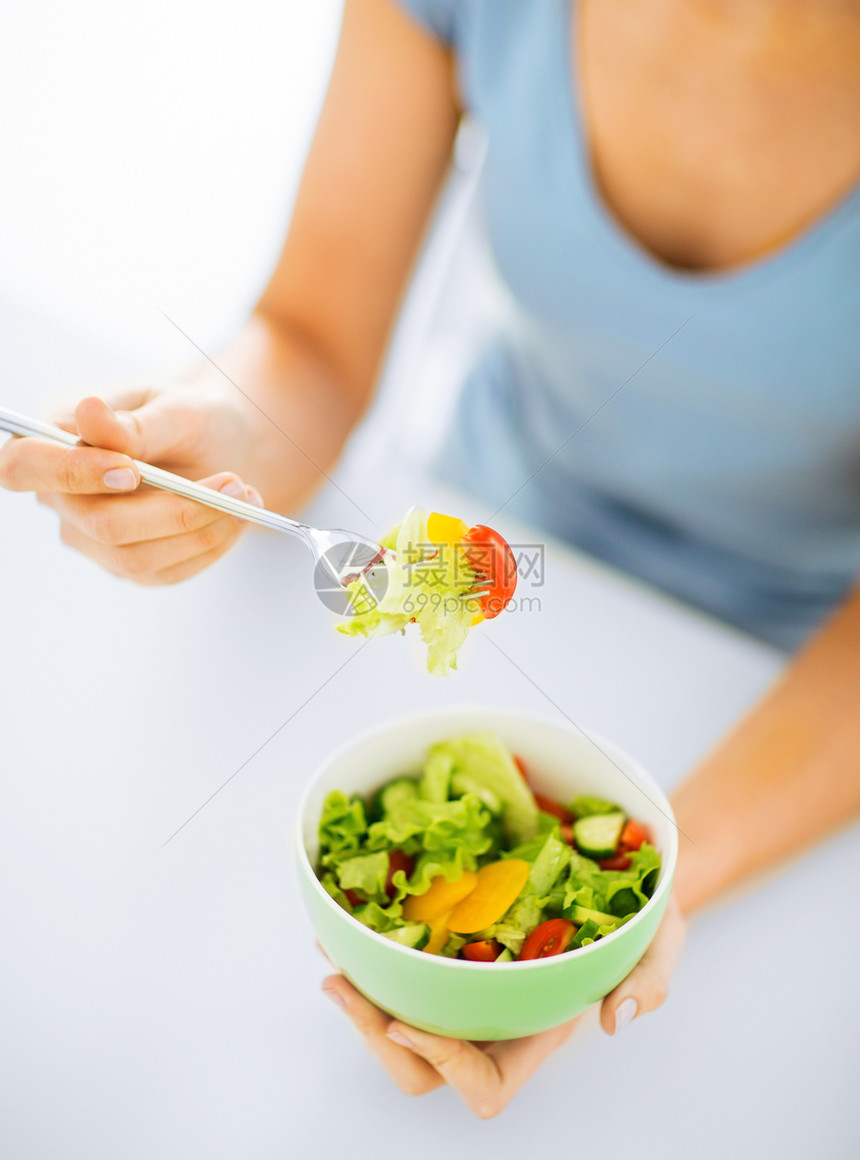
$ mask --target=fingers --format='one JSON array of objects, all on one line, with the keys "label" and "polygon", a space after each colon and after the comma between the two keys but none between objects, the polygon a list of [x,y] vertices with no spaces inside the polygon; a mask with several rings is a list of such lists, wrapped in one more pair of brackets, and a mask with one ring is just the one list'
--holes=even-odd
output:
[{"label": "fingers", "polygon": [[90,396],[81,400],[75,407],[74,420],[82,440],[89,445],[120,451],[133,458],[150,462],[162,461],[173,450],[182,433],[169,397],[162,394],[142,392],[121,398],[118,402],[139,404],[128,409],[116,409],[97,396]]},{"label": "fingers", "polygon": [[395,1021],[388,1027],[388,1036],[404,1047],[409,1044],[414,1052],[430,1065],[461,1097],[472,1112],[480,1118],[487,1119],[499,1114],[549,1054],[556,1050],[570,1035],[578,1020],[573,1021],[543,1033],[518,1040],[492,1043],[484,1051],[470,1042],[432,1035]]},{"label": "fingers", "polygon": [[241,533],[241,523],[233,517],[222,516],[197,531],[164,539],[115,546],[98,543],[67,522],[61,525],[61,538],[65,544],[91,559],[116,576],[146,584],[175,583],[194,574],[223,555],[235,542]]},{"label": "fingers", "polygon": [[439,1074],[412,1051],[398,1045],[389,1038],[386,1033],[391,1023],[391,1018],[368,1001],[341,975],[331,975],[323,981],[323,992],[347,1014],[361,1035],[367,1047],[377,1058],[400,1089],[406,1094],[419,1095],[430,1091],[441,1085],[443,1081]]},{"label": "fingers", "polygon": [[639,963],[620,985],[603,1000],[600,1015],[601,1026],[608,1035],[617,1034],[637,1016],[657,1008],[665,1001],[673,972],[683,949],[685,934],[685,926],[678,904],[672,895],[658,932]]},{"label": "fingers", "polygon": [[93,447],[69,447],[36,438],[12,438],[0,450],[0,486],[13,491],[54,492],[72,494],[116,494],[121,491],[131,491],[137,488],[140,478],[131,458],[111,450]]},{"label": "fingers", "polygon": [[[62,514],[61,537],[64,542],[117,576],[150,586],[175,584],[200,572],[225,554],[237,540],[245,525],[244,521],[187,500],[153,489],[127,497],[99,497],[41,496],[42,501]],[[204,481],[209,486],[262,506],[262,501],[255,489],[248,488],[234,475],[224,473]]]},{"label": "fingers", "polygon": [[[116,546],[166,538],[200,530],[224,516],[216,510],[159,489],[144,488],[119,500],[117,496],[72,496],[39,492],[38,499],[57,512],[61,518],[98,543]],[[261,504],[259,494],[253,489],[247,489],[240,479],[232,473],[220,473],[200,482],[205,486],[233,497]]]}]

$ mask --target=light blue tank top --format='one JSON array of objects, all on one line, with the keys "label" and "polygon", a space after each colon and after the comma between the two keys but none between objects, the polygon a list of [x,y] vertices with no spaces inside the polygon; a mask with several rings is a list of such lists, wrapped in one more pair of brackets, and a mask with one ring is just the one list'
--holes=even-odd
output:
[{"label": "light blue tank top", "polygon": [[794,649],[848,591],[860,574],[860,185],[790,245],[726,274],[684,272],[660,263],[628,236],[607,210],[593,181],[572,70],[570,0],[400,0],[426,27],[455,48],[462,99],[489,136],[481,192],[491,250],[511,305],[503,327],[478,360],[464,386],[455,421],[437,463],[440,473],[463,488],[688,601],[785,649]]}]

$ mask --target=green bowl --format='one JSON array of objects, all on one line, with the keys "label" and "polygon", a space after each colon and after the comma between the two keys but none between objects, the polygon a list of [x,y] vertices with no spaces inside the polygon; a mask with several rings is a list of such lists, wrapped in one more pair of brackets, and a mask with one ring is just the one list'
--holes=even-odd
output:
[{"label": "green bowl", "polygon": [[[575,1017],[618,985],[641,958],[655,934],[668,901],[677,855],[677,833],[671,808],[663,792],[632,758],[613,744],[566,721],[502,709],[462,707],[403,716],[365,731],[334,752],[313,775],[300,804],[296,835],[300,887],[318,937],[330,960],[369,1000],[398,1019],[432,1033],[473,1040],[502,1040],[535,1034]],[[314,870],[318,853],[317,829],[325,795],[334,789],[368,795],[394,776],[419,770],[431,743],[488,728],[496,732],[527,763],[537,790],[566,801],[580,794],[598,795],[618,803],[632,816],[650,827],[663,862],[654,896],[636,916],[612,934],[572,953],[520,963],[486,964],[428,955],[396,944],[368,929],[335,903],[319,883]]]}]

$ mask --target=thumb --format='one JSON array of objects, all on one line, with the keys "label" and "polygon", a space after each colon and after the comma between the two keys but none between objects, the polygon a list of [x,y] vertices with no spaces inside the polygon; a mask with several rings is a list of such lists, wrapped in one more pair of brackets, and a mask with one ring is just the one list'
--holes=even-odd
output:
[{"label": "thumb", "polygon": [[74,419],[81,439],[89,445],[120,452],[133,458],[150,462],[164,457],[165,453],[176,440],[175,424],[163,396],[157,396],[132,410],[116,410],[100,397],[90,396],[81,400],[75,408]]},{"label": "thumb", "polygon": [[665,915],[655,937],[642,958],[627,977],[602,1002],[599,1021],[606,1034],[616,1035],[637,1016],[660,1006],[666,999],[672,975],[683,948],[685,936],[685,925],[678,904],[673,894],[669,901]]}]

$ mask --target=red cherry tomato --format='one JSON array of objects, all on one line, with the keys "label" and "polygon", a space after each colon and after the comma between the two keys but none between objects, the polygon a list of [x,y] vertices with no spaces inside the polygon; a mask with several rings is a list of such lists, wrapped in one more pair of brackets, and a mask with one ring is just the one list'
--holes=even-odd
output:
[{"label": "red cherry tomato", "polygon": [[408,878],[410,876],[414,867],[414,860],[399,849],[394,849],[389,852],[389,863],[385,886],[385,891],[389,898],[393,898],[396,892],[396,889],[393,883],[393,875],[398,870],[403,870]]},{"label": "red cherry tomato", "polygon": [[521,757],[514,755],[513,759],[521,775],[528,785],[530,778],[527,765]]},{"label": "red cherry tomato", "polygon": [[568,823],[563,822],[560,827],[562,840],[567,844],[571,846],[574,846],[573,824],[572,822]]},{"label": "red cherry tomato", "polygon": [[462,947],[462,955],[466,960],[479,962],[493,962],[499,955],[503,949],[500,943],[493,939],[468,943]]},{"label": "red cherry tomato", "polygon": [[347,899],[350,905],[354,909],[362,905],[363,905],[363,900],[357,895],[355,891],[346,888],[343,892]]},{"label": "red cherry tomato", "polygon": [[643,826],[630,818],[625,825],[620,837],[619,846],[619,851],[631,851],[638,850],[644,842],[648,840],[648,836]]},{"label": "red cherry tomato", "polygon": [[621,851],[608,858],[600,860],[597,863],[601,870],[623,871],[629,868],[631,864],[631,860],[625,852]]},{"label": "red cherry tomato", "polygon": [[552,956],[562,953],[567,947],[573,938],[577,928],[568,920],[561,918],[557,918],[543,922],[526,938],[519,956],[519,960],[526,960]]},{"label": "red cherry tomato", "polygon": [[564,805],[552,798],[536,792],[534,796],[539,809],[558,818],[563,823],[573,823],[576,817]]},{"label": "red cherry tomato", "polygon": [[517,567],[515,558],[507,542],[494,530],[483,525],[475,525],[463,538],[465,558],[476,573],[482,589],[487,593],[479,599],[479,606],[485,619],[491,619],[499,615],[510,601],[516,588],[517,578]]}]

